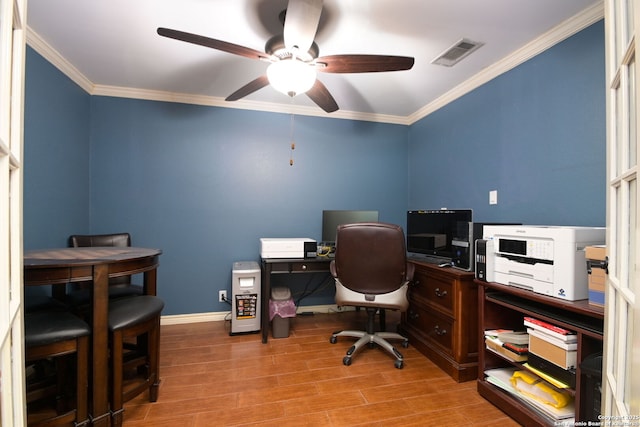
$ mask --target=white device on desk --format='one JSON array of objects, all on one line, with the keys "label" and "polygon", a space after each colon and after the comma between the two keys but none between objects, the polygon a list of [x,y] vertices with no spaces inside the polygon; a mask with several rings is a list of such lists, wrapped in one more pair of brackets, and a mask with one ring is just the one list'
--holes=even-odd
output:
[{"label": "white device on desk", "polygon": [[487,260],[493,262],[493,280],[498,283],[527,289],[537,293],[572,301],[588,298],[588,286],[585,251],[586,246],[602,244],[605,242],[605,227],[528,226],[495,226],[485,225],[483,239],[494,243],[486,247],[493,252],[487,255]]},{"label": "white device on desk", "polygon": [[254,261],[233,262],[232,279],[232,295],[231,304],[232,308],[231,317],[231,326],[230,335],[252,332],[258,332],[261,328],[261,301],[260,297],[261,283],[261,270],[259,264]]},{"label": "white device on desk", "polygon": [[493,249],[493,240],[476,239],[475,244],[475,275],[477,279],[489,282],[495,282],[494,273],[494,259],[495,253]]},{"label": "white device on desk", "polygon": [[265,259],[274,258],[312,258],[317,256],[317,243],[315,240],[308,238],[260,238],[260,243],[261,257]]}]

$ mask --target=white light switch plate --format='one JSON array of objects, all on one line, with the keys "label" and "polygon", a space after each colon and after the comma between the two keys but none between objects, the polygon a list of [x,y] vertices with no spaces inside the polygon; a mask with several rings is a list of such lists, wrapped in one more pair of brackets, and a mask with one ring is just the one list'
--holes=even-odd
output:
[{"label": "white light switch plate", "polygon": [[489,193],[489,204],[492,205],[496,205],[498,202],[498,197],[497,190],[491,190]]}]

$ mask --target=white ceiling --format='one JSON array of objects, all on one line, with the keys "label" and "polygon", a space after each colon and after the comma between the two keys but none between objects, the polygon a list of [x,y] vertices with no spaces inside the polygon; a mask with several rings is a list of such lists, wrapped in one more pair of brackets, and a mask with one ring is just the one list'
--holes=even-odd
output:
[{"label": "white ceiling", "polygon": [[[341,109],[330,116],[402,123],[411,122],[602,18],[603,10],[602,0],[326,0],[316,40],[322,56],[333,54],[375,54],[415,56],[415,66],[409,71],[361,74],[319,74],[318,78],[326,85]],[[277,16],[286,6],[288,0],[28,0],[28,43],[91,94],[144,98],[273,111],[285,111],[324,116],[324,112],[303,95],[291,99],[268,86],[239,101],[225,103],[224,98],[248,82],[265,73],[266,63],[159,36],[155,30],[160,26],[198,34],[263,51],[266,40],[282,29]],[[463,37],[486,44],[451,68],[430,64],[432,60]]]}]

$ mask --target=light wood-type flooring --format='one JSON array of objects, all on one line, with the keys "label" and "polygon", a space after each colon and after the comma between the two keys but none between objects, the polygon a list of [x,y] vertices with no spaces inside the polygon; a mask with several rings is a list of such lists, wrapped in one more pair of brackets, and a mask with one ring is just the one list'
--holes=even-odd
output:
[{"label": "light wood-type flooring", "polygon": [[[229,336],[230,322],[209,322],[161,326],[161,383],[158,402],[149,404],[146,393],[125,404],[124,427],[278,426],[497,426],[504,427],[519,425],[477,394],[475,381],[457,383],[411,345],[406,350],[397,344],[405,359],[404,369],[395,369],[392,356],[378,348],[365,348],[355,356],[350,367],[342,364],[343,355],[353,342],[351,338],[340,338],[336,344],[328,343],[331,332],[342,329],[363,329],[366,315],[364,311],[332,314],[318,314],[291,319],[289,338],[270,339],[263,345],[259,334]],[[388,330],[392,330],[400,319],[396,313],[387,313]]]}]

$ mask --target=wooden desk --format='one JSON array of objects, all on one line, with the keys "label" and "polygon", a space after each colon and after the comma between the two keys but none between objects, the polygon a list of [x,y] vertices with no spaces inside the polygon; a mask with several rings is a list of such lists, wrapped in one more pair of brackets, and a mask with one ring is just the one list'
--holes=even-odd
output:
[{"label": "wooden desk", "polygon": [[262,315],[261,324],[262,342],[267,344],[269,332],[269,301],[271,294],[271,274],[289,274],[312,273],[328,273],[330,270],[330,264],[333,258],[323,257],[300,259],[261,259],[261,276],[262,304],[261,311]]},{"label": "wooden desk", "polygon": [[409,308],[401,317],[401,330],[409,338],[411,345],[424,354],[457,382],[463,382],[477,379],[478,354],[477,329],[477,297],[478,293],[473,273],[452,268],[441,268],[436,265],[417,261],[411,261],[415,266],[413,285],[408,288]]},{"label": "wooden desk", "polygon": [[109,389],[108,366],[108,278],[144,273],[143,285],[145,294],[155,295],[158,261],[161,250],[131,247],[122,248],[114,247],[82,247],[25,251],[24,256],[24,286],[55,285],[64,285],[70,282],[92,281],[92,364],[90,371],[92,388],[91,392],[92,400],[90,407],[90,416],[93,426],[109,426],[109,418],[108,387]]}]

